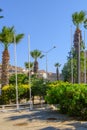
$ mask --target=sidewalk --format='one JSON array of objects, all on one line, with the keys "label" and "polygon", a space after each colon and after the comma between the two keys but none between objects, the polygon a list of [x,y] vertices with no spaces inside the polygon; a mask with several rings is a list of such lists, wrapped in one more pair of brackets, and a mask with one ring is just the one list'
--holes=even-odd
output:
[{"label": "sidewalk", "polygon": [[50,110],[46,109],[48,110],[41,108],[43,109],[35,109],[31,111],[27,110],[25,110],[18,112],[0,112],[0,130],[87,130],[87,122],[73,120],[73,119],[65,115],[60,114],[55,110]]}]

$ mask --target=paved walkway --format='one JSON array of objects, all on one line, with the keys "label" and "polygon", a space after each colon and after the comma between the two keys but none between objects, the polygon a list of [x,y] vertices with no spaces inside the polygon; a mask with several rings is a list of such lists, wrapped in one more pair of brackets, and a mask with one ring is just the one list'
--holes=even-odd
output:
[{"label": "paved walkway", "polygon": [[35,109],[31,111],[27,110],[22,111],[18,112],[0,112],[0,130],[87,130],[87,122],[73,120],[73,119],[68,117],[68,116],[60,114],[55,110],[37,109]]}]

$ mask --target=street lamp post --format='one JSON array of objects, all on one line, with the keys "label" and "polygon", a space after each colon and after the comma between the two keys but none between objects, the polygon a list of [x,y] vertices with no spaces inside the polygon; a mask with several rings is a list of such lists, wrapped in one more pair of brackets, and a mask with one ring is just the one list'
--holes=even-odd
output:
[{"label": "street lamp post", "polygon": [[49,52],[53,50],[53,49],[57,47],[55,46],[52,47],[52,48],[47,51],[43,51],[41,52],[45,53],[46,59],[46,80],[48,77],[48,57],[47,57]]}]

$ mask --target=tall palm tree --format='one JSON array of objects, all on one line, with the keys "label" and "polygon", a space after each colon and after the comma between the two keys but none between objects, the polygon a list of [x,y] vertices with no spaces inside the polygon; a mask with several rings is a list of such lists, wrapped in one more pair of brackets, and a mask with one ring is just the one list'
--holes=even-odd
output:
[{"label": "tall palm tree", "polygon": [[38,63],[37,59],[40,58],[44,57],[43,56],[41,52],[42,51],[40,51],[36,49],[30,52],[31,55],[34,59],[34,73],[37,73],[38,71]]},{"label": "tall palm tree", "polygon": [[82,22],[83,24],[86,18],[86,13],[83,11],[79,11],[81,12],[76,12],[73,14],[72,15],[72,19],[73,23],[76,27],[75,33],[74,36],[74,46],[76,51],[77,57],[77,82],[80,83],[80,45],[82,41],[82,33],[80,29],[80,24],[81,26]]},{"label": "tall palm tree", "polygon": [[56,71],[57,76],[57,80],[59,80],[59,67],[62,66],[58,63],[55,63]]},{"label": "tall palm tree", "polygon": [[[15,31],[13,25],[12,27],[8,27],[4,26],[2,29],[2,31],[0,33],[0,43],[3,45],[4,49],[3,53],[2,54],[2,69],[1,78],[1,82],[2,88],[4,85],[8,85],[9,83],[9,74],[8,69],[9,71],[9,61],[10,57],[8,49],[10,45],[10,44],[14,43],[14,37]],[[16,44],[17,43],[19,43],[22,38],[23,38],[24,34],[17,34],[19,35],[15,35]]]}]

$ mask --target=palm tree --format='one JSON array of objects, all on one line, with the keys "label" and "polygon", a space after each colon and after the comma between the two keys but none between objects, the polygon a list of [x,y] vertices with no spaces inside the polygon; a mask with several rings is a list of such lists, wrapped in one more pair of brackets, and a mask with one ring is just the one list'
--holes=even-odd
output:
[{"label": "palm tree", "polygon": [[57,76],[57,80],[59,80],[59,67],[62,66],[58,63],[55,63],[56,71]]},{"label": "palm tree", "polygon": [[[2,54],[2,69],[1,78],[1,82],[2,88],[4,85],[8,85],[9,83],[9,71],[8,73],[9,69],[9,61],[10,57],[9,53],[8,48],[10,45],[10,44],[14,43],[14,37],[15,31],[13,25],[12,27],[8,27],[4,26],[2,29],[2,31],[0,33],[0,43],[3,45],[4,49],[4,50]],[[23,38],[24,34],[17,34],[19,35],[15,35],[16,43],[21,42],[19,41]]]},{"label": "palm tree", "polygon": [[36,49],[30,52],[31,55],[34,59],[34,73],[37,73],[38,71],[38,63],[37,59],[40,58],[44,57],[43,56],[41,52],[42,51],[40,51]]},{"label": "palm tree", "polygon": [[73,14],[72,15],[72,19],[73,23],[76,27],[76,30],[74,36],[74,45],[77,56],[77,80],[79,84],[80,82],[80,45],[82,41],[82,33],[80,29],[80,24],[81,26],[82,22],[83,24],[86,18],[86,13],[83,11],[79,11],[81,12],[76,12]]},{"label": "palm tree", "polygon": [[[31,73],[33,70],[32,70],[33,69],[33,62],[30,62],[30,63],[29,62],[26,62],[24,63],[25,64],[25,67],[27,70],[29,70],[28,72],[28,75],[29,75],[29,71]],[[30,70],[29,69],[30,69]]]},{"label": "palm tree", "polygon": [[23,63],[25,64],[25,68],[28,69],[29,69],[29,63],[30,65],[31,70],[33,66],[33,62],[28,63],[30,62],[28,62]]}]

